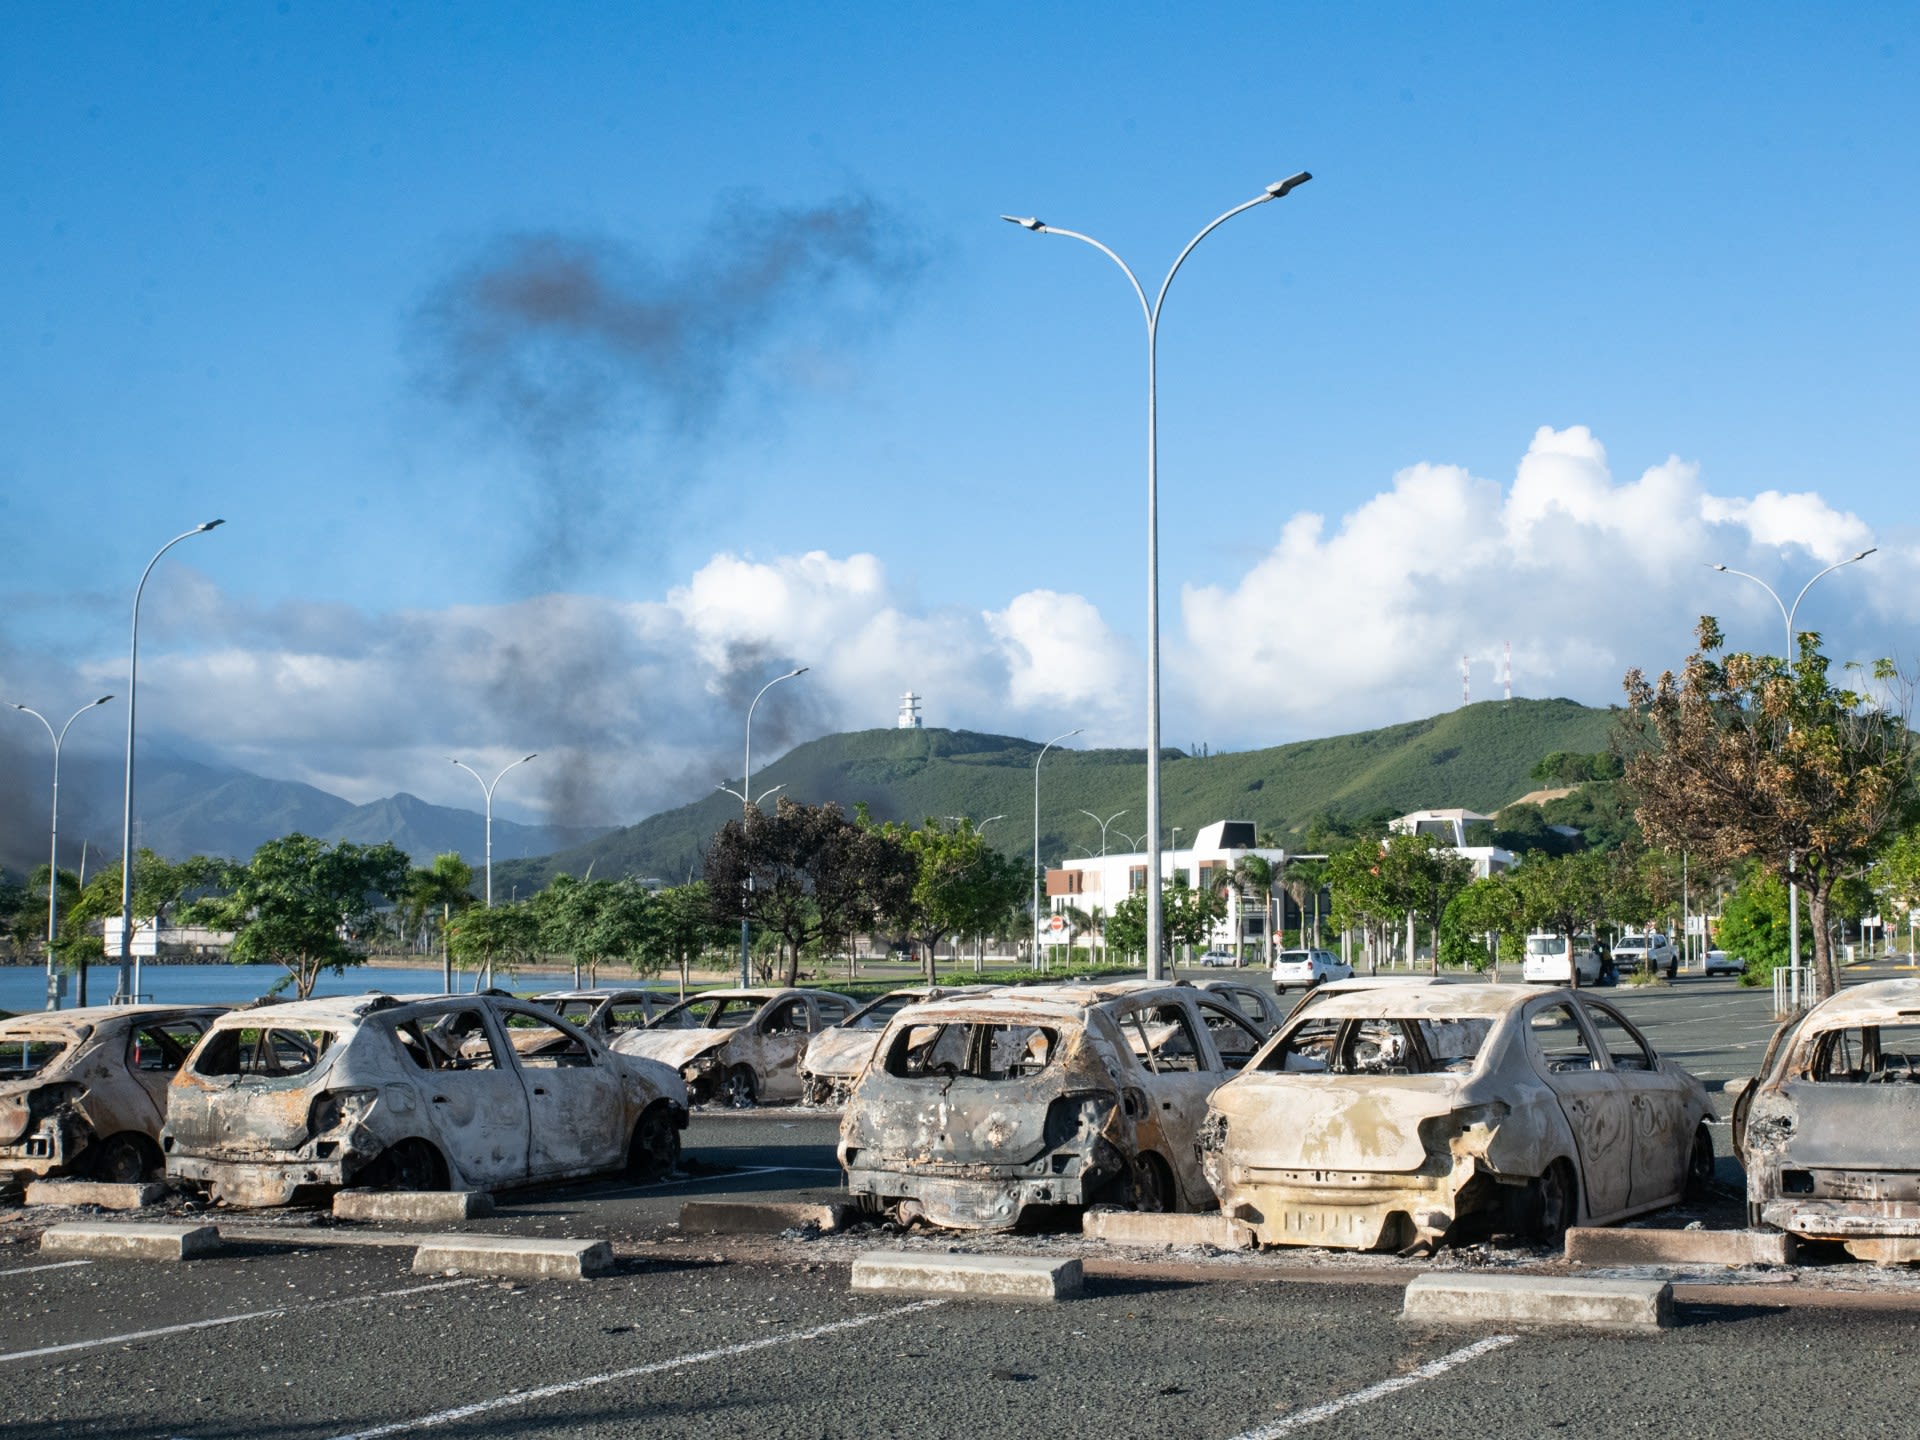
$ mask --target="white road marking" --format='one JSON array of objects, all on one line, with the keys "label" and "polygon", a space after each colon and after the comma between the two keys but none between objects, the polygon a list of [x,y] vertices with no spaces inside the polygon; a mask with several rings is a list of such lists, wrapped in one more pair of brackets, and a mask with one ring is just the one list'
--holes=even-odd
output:
[{"label": "white road marking", "polygon": [[296,1312],[305,1315],[319,1310],[460,1287],[481,1283],[477,1278],[467,1278],[415,1286],[363,1295],[338,1297],[330,1300],[292,1304],[258,1311],[212,1318],[146,1330],[7,1353],[0,1353],[0,1363],[42,1357],[219,1327],[250,1321],[277,1318]]},{"label": "white road marking", "polygon": [[62,1262],[52,1262],[9,1269],[0,1271],[0,1277],[36,1273],[44,1271],[91,1265],[92,1261],[84,1259],[76,1259]]},{"label": "white road marking", "polygon": [[1515,1341],[1519,1337],[1512,1335],[1494,1335],[1466,1346],[1406,1373],[1324,1403],[1291,1413],[1268,1425],[1244,1432],[1233,1440],[1270,1440],[1331,1418],[1347,1409],[1374,1401],[1427,1380],[1433,1379]]},{"label": "white road marking", "polygon": [[777,1346],[800,1343],[944,1305],[944,1299],[932,1299],[814,1327],[805,1330],[774,1335],[701,1352],[507,1394],[407,1420],[397,1421],[333,1437],[332,1440],[377,1440],[382,1437],[451,1424],[505,1408],[526,1405],[583,1390],[680,1369],[716,1360],[726,1359]]}]

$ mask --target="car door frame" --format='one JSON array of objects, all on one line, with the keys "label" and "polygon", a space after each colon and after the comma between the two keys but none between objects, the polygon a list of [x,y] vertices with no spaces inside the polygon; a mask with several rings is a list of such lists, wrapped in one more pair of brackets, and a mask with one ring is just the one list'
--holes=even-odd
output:
[{"label": "car door frame", "polygon": [[[429,1137],[452,1172],[483,1187],[520,1182],[530,1174],[532,1118],[528,1089],[508,1032],[491,1006],[473,996],[450,998],[385,1024],[396,1053],[395,1065],[411,1077],[421,1098],[420,1112],[431,1127]],[[458,1014],[477,1013],[494,1057],[492,1067],[476,1069],[458,1064],[424,1070],[408,1060],[398,1034],[400,1026],[414,1023],[424,1034]],[[485,1148],[490,1132],[519,1133],[519,1142],[494,1155]],[[456,1146],[458,1140],[475,1142]]]},{"label": "car door frame", "polygon": [[[1609,1048],[1602,1047],[1628,1101],[1633,1153],[1628,1202],[1632,1208],[1649,1208],[1679,1200],[1684,1196],[1695,1127],[1687,1123],[1688,1088],[1676,1069],[1662,1058],[1642,1033],[1612,1005],[1583,996],[1580,1001],[1590,1018],[1596,1009],[1620,1024],[1651,1061],[1651,1069],[1622,1068]],[[1598,1024],[1593,1025],[1597,1039],[1603,1035]]]},{"label": "car door frame", "polygon": [[[1576,991],[1543,994],[1527,1004],[1522,1017],[1528,1058],[1539,1078],[1554,1095],[1567,1124],[1579,1162],[1581,1189],[1588,1219],[1604,1219],[1630,1208],[1633,1151],[1628,1098]],[[1535,1017],[1557,1006],[1565,1008],[1573,1018],[1589,1054],[1590,1066],[1584,1070],[1554,1070],[1548,1063],[1534,1027]]]},{"label": "car door frame", "polygon": [[1173,1006],[1184,1014],[1199,1068],[1189,1071],[1158,1071],[1126,1041],[1123,1048],[1133,1067],[1133,1088],[1140,1096],[1133,1115],[1137,1150],[1150,1149],[1170,1167],[1175,1185],[1175,1203],[1191,1208],[1205,1205],[1214,1196],[1201,1168],[1195,1140],[1212,1092],[1235,1073],[1225,1068],[1209,1032],[1190,995],[1162,993],[1132,997],[1109,1016],[1125,1043],[1127,1024],[1146,1009]]},{"label": "car door frame", "polygon": [[[583,1046],[589,1063],[577,1065],[540,1064],[540,1057],[522,1054],[517,1047],[509,1046],[526,1088],[529,1118],[528,1173],[530,1177],[588,1174],[614,1169],[624,1162],[631,1135],[626,1080],[608,1049],[586,1031],[528,1002],[495,1000],[489,1008],[500,1032],[509,1034],[508,1015],[520,1013],[569,1034]],[[602,1126],[596,1135],[574,1122],[581,1113],[598,1119]]]}]

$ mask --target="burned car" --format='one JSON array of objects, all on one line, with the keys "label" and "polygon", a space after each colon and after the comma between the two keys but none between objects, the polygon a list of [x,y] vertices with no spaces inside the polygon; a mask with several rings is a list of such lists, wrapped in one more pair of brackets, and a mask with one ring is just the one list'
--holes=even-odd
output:
[{"label": "burned car", "polygon": [[1245,1017],[1190,985],[1130,982],[1002,990],[908,1007],[893,1018],[847,1103],[838,1148],[851,1193],[868,1209],[953,1229],[1011,1229],[1031,1207],[1121,1204],[1154,1211],[1211,1209],[1213,1197],[1197,1164],[1194,1136],[1209,1096],[1260,1043]]},{"label": "burned car", "polygon": [[621,1033],[643,1029],[663,1012],[672,998],[645,988],[596,988],[549,992],[533,996],[534,1003],[609,1044]]},{"label": "burned car", "polygon": [[981,993],[993,987],[983,986],[915,986],[890,991],[864,1005],[846,1019],[814,1035],[803,1050],[798,1065],[802,1103],[814,1106],[843,1103],[872,1055],[882,1032],[895,1015],[908,1005],[960,995]]},{"label": "burned car", "polygon": [[530,1003],[485,994],[401,1000],[382,995],[364,995],[234,1011],[213,1025],[173,1080],[162,1145],[168,1178],[204,1186],[217,1201],[246,1206],[287,1205],[303,1191],[344,1188],[485,1189],[624,1170],[636,1179],[660,1179],[674,1168],[687,1118],[686,1089],[668,1066],[616,1054],[595,1038]]},{"label": "burned car", "polygon": [[1568,989],[1546,992],[1517,985],[1385,986],[1329,996],[1298,1013],[1240,1075],[1215,1092],[1199,1140],[1205,1171],[1225,1214],[1247,1222],[1261,1243],[1366,1249],[1415,1247],[1498,1228],[1554,1243],[1569,1225],[1607,1223],[1677,1202],[1712,1177],[1714,1158],[1706,1123],[1713,1115],[1699,1080],[1657,1054],[1615,1009]]},{"label": "burned car", "polygon": [[226,1008],[129,1004],[27,1014],[0,1023],[0,1176],[5,1182],[75,1173],[112,1182],[135,1182],[160,1175],[164,1162],[158,1139],[167,1116],[168,1084],[206,1029]]},{"label": "burned car", "polygon": [[704,992],[669,1009],[646,1030],[619,1035],[613,1043],[621,1053],[649,1058],[676,1068],[684,1080],[693,1104],[717,1101],[735,1106],[750,1106],[764,1099],[794,1100],[802,1093],[796,1062],[811,1037],[844,1020],[858,1007],[848,997],[824,991],[800,989],[723,989]]},{"label": "burned car", "polygon": [[[1246,982],[1234,980],[1200,981],[1197,988],[1217,999],[1223,1000],[1250,1021],[1263,1037],[1271,1035],[1288,1017],[1289,1009],[1274,994]],[[1325,990],[1324,985],[1315,991]]]},{"label": "burned car", "polygon": [[1738,1096],[1732,1116],[1735,1149],[1746,1171],[1750,1221],[1807,1239],[1837,1241],[1856,1257],[1887,1264],[1920,1261],[1920,979],[1893,979],[1851,986],[1776,1029],[1754,1081]]}]

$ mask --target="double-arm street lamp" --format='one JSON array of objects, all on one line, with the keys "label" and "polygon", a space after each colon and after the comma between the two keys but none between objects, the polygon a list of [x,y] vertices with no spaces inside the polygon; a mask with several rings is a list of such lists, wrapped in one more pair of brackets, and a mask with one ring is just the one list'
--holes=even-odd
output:
[{"label": "double-arm street lamp", "polygon": [[[1709,568],[1721,573],[1736,575],[1760,585],[1774,600],[1782,615],[1785,629],[1783,659],[1790,674],[1797,662],[1797,632],[1795,622],[1798,606],[1816,582],[1834,571],[1865,559],[1876,551],[1878,547],[1870,547],[1844,560],[1830,565],[1816,574],[1803,585],[1790,607],[1768,582],[1755,575],[1721,564],[1710,564]],[[1796,1011],[1799,1007],[1803,986],[1798,915],[1798,886],[1793,876],[1797,863],[1797,854],[1789,853],[1789,930],[1790,934],[1789,1003]]]},{"label": "double-arm street lamp", "polygon": [[1147,355],[1147,629],[1148,641],[1147,692],[1147,832],[1148,838],[1147,939],[1149,979],[1165,979],[1162,950],[1163,908],[1159,881],[1161,824],[1157,463],[1157,333],[1162,308],[1173,279],[1196,246],[1216,228],[1245,211],[1283,197],[1313,177],[1304,170],[1267,186],[1260,194],[1223,213],[1200,230],[1177,257],[1151,303],[1135,273],[1117,253],[1091,236],[1049,225],[1034,217],[1001,216],[1004,220],[1036,233],[1056,234],[1088,244],[1108,257],[1122,270],[1140,302],[1146,325]]},{"label": "double-arm street lamp", "polygon": [[[784,787],[784,783],[771,787],[756,797],[751,792],[751,725],[754,711],[760,700],[774,685],[807,673],[810,667],[802,666],[773,678],[761,687],[750,704],[746,716],[742,787],[736,791],[722,782],[716,788],[741,800],[744,812],[757,807],[760,801]],[[743,989],[751,983],[750,966],[750,923],[743,909],[741,924],[741,939],[739,981]],[[747,883],[751,887],[751,874]]]},{"label": "double-arm street lamp", "polygon": [[[1115,820],[1128,813],[1125,809],[1103,821],[1096,813],[1083,810],[1079,813],[1086,815],[1100,827],[1101,835],[1101,844],[1100,855],[1103,860],[1107,852],[1107,829]],[[1124,834],[1116,830],[1115,834]]]},{"label": "double-arm street lamp", "polygon": [[57,842],[59,803],[59,772],[61,749],[68,729],[80,715],[111,700],[113,695],[105,695],[74,712],[57,733],[44,715],[24,704],[14,704],[13,708],[41,720],[53,741],[52,790],[46,977],[47,981],[46,1010],[59,1009],[58,973],[55,947],[57,942],[59,877]]},{"label": "double-arm street lamp", "polygon": [[1082,733],[1082,728],[1076,728],[1050,739],[1040,750],[1034,763],[1033,855],[1034,874],[1033,885],[1033,965],[1038,968],[1040,961],[1040,920],[1042,904],[1042,875],[1040,855],[1040,765],[1048,750],[1063,740]]},{"label": "double-arm street lamp", "polygon": [[510,763],[499,772],[490,784],[477,770],[459,759],[448,757],[450,762],[472,775],[481,786],[485,799],[484,880],[484,907],[490,910],[492,906],[491,858],[491,838],[492,804],[494,790],[507,772],[538,757],[538,751]]},{"label": "double-arm street lamp", "polygon": [[133,874],[132,855],[138,636],[140,604],[146,582],[161,557],[181,541],[211,531],[225,522],[215,518],[175,537],[157,550],[143,572],[133,601],[127,697],[128,701],[123,818],[121,923],[118,979],[114,999],[116,1003],[134,1003],[139,997],[139,961],[133,953]]}]

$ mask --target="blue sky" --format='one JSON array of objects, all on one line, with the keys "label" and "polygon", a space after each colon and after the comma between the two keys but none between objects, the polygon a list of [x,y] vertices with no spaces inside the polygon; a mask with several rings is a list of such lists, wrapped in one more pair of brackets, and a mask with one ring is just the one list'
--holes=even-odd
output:
[{"label": "blue sky", "polygon": [[[12,541],[0,580],[0,697],[69,711],[123,673],[127,602],[152,550],[204,517],[229,523],[168,555],[143,610],[142,736],[363,799],[403,788],[450,804],[475,801],[444,755],[554,757],[502,813],[628,821],[730,774],[741,693],[790,663],[816,666],[755,720],[767,753],[813,732],[890,722],[901,689],[925,692],[930,723],[1141,743],[1143,336],[1121,276],[1085,247],[1000,224],[1009,211],[1097,234],[1155,283],[1182,244],[1212,216],[1302,167],[1316,180],[1211,236],[1179,277],[1161,330],[1162,560],[1168,743],[1241,748],[1425,715],[1457,702],[1463,653],[1484,696],[1511,641],[1517,692],[1614,701],[1622,669],[1676,663],[1702,609],[1727,615],[1737,643],[1775,643],[1766,596],[1703,568],[1719,559],[1787,586],[1869,543],[1882,553],[1823,584],[1801,613],[1846,655],[1901,653],[1913,626],[1916,296],[1917,11],[1902,5],[973,6],[288,4],[15,5],[0,18],[0,516]],[[604,310],[502,337],[479,295],[586,273]]]}]

